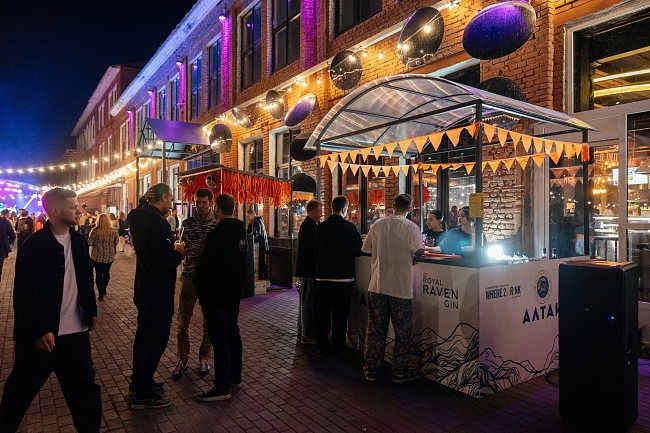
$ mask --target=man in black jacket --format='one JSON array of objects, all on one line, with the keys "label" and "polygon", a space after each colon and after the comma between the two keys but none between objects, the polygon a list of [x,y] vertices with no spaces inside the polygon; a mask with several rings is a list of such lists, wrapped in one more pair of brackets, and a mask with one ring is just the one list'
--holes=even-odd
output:
[{"label": "man in black jacket", "polygon": [[355,257],[361,256],[362,239],[354,224],[344,219],[347,214],[348,206],[348,199],[344,196],[338,196],[332,200],[332,213],[324,222],[319,225],[315,238],[315,247],[316,263],[315,278],[317,282],[316,303],[317,331],[317,342],[320,353],[324,354],[329,352],[328,334],[331,328],[333,350],[334,354],[345,354],[349,353],[346,343],[347,320],[350,310],[351,295],[355,279]]},{"label": "man in black jacket", "polygon": [[199,401],[208,401],[225,400],[230,398],[229,386],[242,388],[242,343],[238,323],[239,307],[242,294],[243,278],[246,256],[246,231],[242,221],[233,217],[235,201],[233,197],[227,194],[221,194],[215,200],[215,216],[218,221],[216,228],[208,235],[201,255],[195,271],[195,282],[199,301],[202,306],[210,340],[214,348],[214,385],[211,389],[196,395],[195,399]]},{"label": "man in black jacket", "polygon": [[253,209],[249,209],[246,214],[248,222],[247,232],[253,234],[255,243],[258,244],[258,280],[268,280],[269,276],[265,260],[265,254],[269,249],[267,233],[265,227],[263,216],[257,216]]},{"label": "man in black jacket", "polygon": [[99,385],[94,383],[95,370],[92,363],[89,331],[95,328],[97,321],[97,310],[95,298],[92,265],[84,237],[72,228],[79,223],[80,214],[75,192],[60,188],[53,188],[42,196],[43,205],[50,218],[43,228],[26,239],[17,256],[14,286],[14,332],[15,350],[14,367],[5,385],[0,410],[0,433],[7,433],[16,431],[31,402],[52,372],[56,374],[76,428],[79,432],[99,432],[102,409]]},{"label": "man in black jacket", "polygon": [[137,321],[138,325],[134,341],[132,387],[135,391],[132,409],[146,409],[170,406],[170,401],[154,392],[155,383],[153,377],[168,342],[174,310],[175,285],[177,268],[184,255],[175,249],[171,229],[164,216],[172,205],[173,195],[169,185],[162,183],[153,186],[148,190],[149,204],[133,215],[130,222],[133,238],[137,240],[137,258],[134,288],[134,301],[138,311]]},{"label": "man in black jacket", "polygon": [[296,275],[301,278],[299,297],[298,326],[298,335],[299,341],[303,344],[316,344],[316,315],[315,310],[316,282],[315,277],[316,261],[314,249],[314,244],[316,232],[318,228],[318,224],[322,217],[322,203],[316,200],[310,200],[306,206],[306,211],[307,215],[301,224],[298,236],[298,241]]}]

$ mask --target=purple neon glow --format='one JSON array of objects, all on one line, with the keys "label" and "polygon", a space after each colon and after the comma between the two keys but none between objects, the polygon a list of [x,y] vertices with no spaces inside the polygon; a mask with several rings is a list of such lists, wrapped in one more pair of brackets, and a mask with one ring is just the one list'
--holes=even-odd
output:
[{"label": "purple neon glow", "polygon": [[129,141],[128,146],[129,150],[133,149],[134,147],[134,140],[133,142],[134,136],[134,115],[133,110],[128,110],[127,113],[128,113],[129,121]]},{"label": "purple neon glow", "polygon": [[232,19],[225,18],[220,25],[222,26],[221,33],[221,42],[222,46],[221,53],[222,74],[221,79],[224,84],[221,87],[221,92],[220,99],[222,102],[222,106],[228,106],[230,103],[230,94],[228,91],[229,87],[224,83],[229,83],[231,78],[231,70],[230,53],[232,33]]},{"label": "purple neon glow", "polygon": [[322,2],[317,0],[304,0],[301,5],[301,45],[305,46],[304,57],[305,69],[311,68],[317,64],[318,56],[317,49],[318,51],[318,37],[317,33],[319,16],[318,12],[318,8],[321,7]]},{"label": "purple neon glow", "polygon": [[181,107],[181,119],[185,119],[185,105],[186,83],[186,74],[185,70],[184,63],[178,60],[176,63],[179,69],[180,83],[180,99],[179,104]]}]

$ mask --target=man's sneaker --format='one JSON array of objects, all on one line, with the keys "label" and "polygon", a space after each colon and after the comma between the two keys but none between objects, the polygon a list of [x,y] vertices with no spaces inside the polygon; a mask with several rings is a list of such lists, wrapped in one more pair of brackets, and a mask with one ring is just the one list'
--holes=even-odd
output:
[{"label": "man's sneaker", "polygon": [[368,370],[364,370],[364,375],[366,380],[371,382],[376,380],[376,376],[377,376],[376,370],[370,369],[366,369]]},{"label": "man's sneaker", "polygon": [[172,378],[175,379],[179,379],[188,368],[188,364],[187,362],[179,361],[176,367],[175,368],[172,372]]},{"label": "man's sneaker", "polygon": [[168,399],[159,395],[154,394],[149,397],[143,399],[133,398],[132,409],[136,410],[145,409],[154,409],[163,408],[171,405],[171,401]]},{"label": "man's sneaker", "polygon": [[398,383],[408,382],[411,381],[416,380],[420,378],[420,374],[421,373],[417,372],[408,371],[406,374],[402,375],[393,375],[393,382]]},{"label": "man's sneaker", "polygon": [[200,393],[195,395],[195,400],[204,402],[217,401],[226,400],[231,397],[230,393],[226,392],[227,393],[219,392],[214,386],[210,390],[206,391]]},{"label": "man's sneaker", "polygon": [[310,345],[316,345],[317,343],[318,342],[314,339],[306,337],[302,337],[300,340],[301,344]]},{"label": "man's sneaker", "polygon": [[[158,391],[162,389],[164,385],[164,382],[155,382],[153,387],[152,390],[154,391]],[[136,386],[135,383],[130,383],[129,386],[129,394],[131,395],[135,394],[136,390]]]},{"label": "man's sneaker", "polygon": [[210,366],[207,360],[201,360],[200,362],[200,366],[199,375],[202,376],[206,375],[208,374],[210,370]]},{"label": "man's sneaker", "polygon": [[243,386],[243,382],[241,379],[237,381],[232,381],[228,384],[232,387],[238,388],[242,388]]}]

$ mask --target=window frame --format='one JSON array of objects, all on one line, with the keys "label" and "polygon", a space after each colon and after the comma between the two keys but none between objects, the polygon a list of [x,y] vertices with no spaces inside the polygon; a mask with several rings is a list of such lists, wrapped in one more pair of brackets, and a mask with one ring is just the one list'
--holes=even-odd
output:
[{"label": "window frame", "polygon": [[[285,21],[276,25],[272,24],[272,54],[273,58],[272,63],[272,71],[276,72],[300,59],[300,50],[298,50],[296,58],[290,58],[290,52],[289,48],[292,42],[297,42],[291,38],[297,38],[298,47],[300,44],[300,30],[301,6],[299,2],[298,12],[291,16],[289,16],[290,10],[290,2],[293,0],[283,0],[283,5],[286,9],[285,13],[286,17]],[[278,52],[276,52],[276,40],[277,34],[284,30],[286,31],[285,52],[284,64],[278,66]],[[298,32],[295,36],[290,33],[290,24],[294,19],[298,19]],[[274,23],[276,14],[275,6],[276,2],[272,0],[272,23]]]},{"label": "window frame", "polygon": [[223,67],[221,58],[222,52],[221,37],[219,37],[209,46],[210,70],[210,74],[208,84],[208,108],[210,109],[220,104],[221,102],[221,92],[222,88],[221,77]]},{"label": "window frame", "polygon": [[158,119],[166,120],[166,87],[164,87],[157,92],[156,103],[157,107],[156,108],[156,114]]},{"label": "window frame", "polygon": [[[261,2],[258,2],[241,14],[239,24],[241,45],[240,60],[240,64],[241,68],[240,73],[240,90],[246,90],[262,80],[262,31]],[[248,38],[252,43],[248,46],[244,46],[244,30],[246,27],[245,21],[252,15],[253,27],[250,38]],[[245,58],[250,54],[251,56],[251,72],[250,83],[246,84],[245,78],[246,76]],[[256,19],[259,19],[260,33],[259,41],[255,41],[255,25]],[[255,78],[255,64],[260,65],[259,77]]]},{"label": "window frame", "polygon": [[[361,12],[361,8],[360,7],[361,3],[369,0],[334,0],[334,33],[336,38],[351,29],[364,22],[383,11],[383,4],[379,10],[374,13],[372,13],[365,18],[360,16]],[[353,2],[355,11],[354,14],[355,16],[352,24],[344,28],[339,28],[339,24],[340,6],[341,2]]]},{"label": "window frame", "polygon": [[195,119],[201,115],[203,110],[202,109],[202,57],[200,54],[191,64],[191,81],[190,104],[190,119]]}]

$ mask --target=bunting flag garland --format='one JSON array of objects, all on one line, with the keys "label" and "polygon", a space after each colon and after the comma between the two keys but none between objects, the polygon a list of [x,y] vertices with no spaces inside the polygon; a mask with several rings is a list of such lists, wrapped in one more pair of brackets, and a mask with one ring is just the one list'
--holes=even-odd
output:
[{"label": "bunting flag garland", "polygon": [[404,166],[400,166],[400,168],[404,175],[408,175],[408,174],[410,167],[411,166],[405,165]]},{"label": "bunting flag garland", "polygon": [[339,163],[333,160],[328,160],[327,162],[329,166],[330,172],[333,172],[335,168],[339,165]]},{"label": "bunting flag garland", "polygon": [[498,134],[498,140],[502,147],[505,146],[506,141],[509,134],[509,131],[505,129],[501,129],[497,128]]},{"label": "bunting flag garland", "polygon": [[504,159],[503,162],[507,170],[510,171],[515,161],[515,158],[506,158],[508,159]]},{"label": "bunting flag garland", "polygon": [[429,140],[431,144],[434,148],[437,151],[441,143],[444,132],[439,133],[433,134],[429,136]]},{"label": "bunting flag garland", "polygon": [[393,143],[385,145],[385,148],[388,154],[388,158],[392,158],[393,153],[397,145],[397,143]]},{"label": "bunting flag garland", "polygon": [[419,153],[421,153],[426,144],[428,137],[424,136],[425,137],[420,137],[416,139],[412,140],[415,142],[415,145]]},{"label": "bunting flag garland", "polygon": [[450,167],[454,170],[457,170],[461,168],[464,165],[461,163],[455,163],[457,164],[452,164],[452,167]]},{"label": "bunting flag garland", "polygon": [[398,145],[403,155],[406,155],[409,145],[406,141],[402,141],[404,142],[398,142]]},{"label": "bunting flag garland", "polygon": [[372,167],[373,166],[368,165],[364,165],[360,167],[364,175],[365,176],[367,177]]},{"label": "bunting flag garland", "polygon": [[465,168],[468,175],[473,171],[475,164],[476,163],[464,163],[463,165]]},{"label": "bunting flag garland", "polygon": [[324,155],[319,157],[320,161],[320,167],[324,167],[324,166],[326,162],[330,157],[330,155]]},{"label": "bunting flag garland", "polygon": [[487,141],[489,142],[493,141],[492,140],[496,129],[497,128],[489,124],[484,124],[482,125],[486,136]]},{"label": "bunting flag garland", "polygon": [[381,166],[371,166],[372,171],[376,177],[377,175],[378,177],[379,173],[383,170],[383,167]]},{"label": "bunting flag garland", "polygon": [[528,152],[532,144],[533,136],[523,135],[521,137],[521,141],[523,145],[526,152]]},{"label": "bunting flag garland", "polygon": [[543,150],[543,144],[544,140],[540,138],[533,137],[533,141],[535,150],[537,153],[541,153]]},{"label": "bunting flag garland", "polygon": [[372,148],[364,148],[359,150],[360,153],[364,162],[366,161],[368,156],[372,150]]},{"label": "bunting flag garland", "polygon": [[562,142],[556,142],[556,151],[558,154],[558,156],[562,154],[564,150],[564,143]]},{"label": "bunting flag garland", "polygon": [[379,145],[372,147],[373,153],[376,158],[379,158],[384,148],[384,146],[382,145]]},{"label": "bunting flag garland", "polygon": [[463,127],[450,130],[446,131],[446,134],[453,146],[456,147],[458,144]]},{"label": "bunting flag garland", "polygon": [[557,164],[558,164],[560,157],[560,156],[554,149],[549,155],[549,156],[554,163]]},{"label": "bunting flag garland", "polygon": [[350,164],[350,166],[349,167],[353,175],[356,176],[360,166],[359,164]]},{"label": "bunting flag garland", "polygon": [[350,164],[346,163],[340,163],[341,170],[343,176],[346,173],[348,168],[349,168]]},{"label": "bunting flag garland", "polygon": [[500,160],[490,160],[492,161],[487,161],[487,163],[490,167],[492,169],[493,173],[496,173],[496,171],[501,162]]},{"label": "bunting flag garland", "polygon": [[537,167],[541,167],[541,166],[543,163],[546,155],[544,154],[535,154],[537,155],[532,155],[531,157],[537,166]]},{"label": "bunting flag garland", "polygon": [[516,146],[520,140],[522,136],[522,134],[511,131],[509,132],[511,139],[512,137],[513,146],[517,147]]},{"label": "bunting flag garland", "polygon": [[522,169],[525,169],[527,165],[530,158],[527,156],[523,157],[516,157],[515,159]]}]

